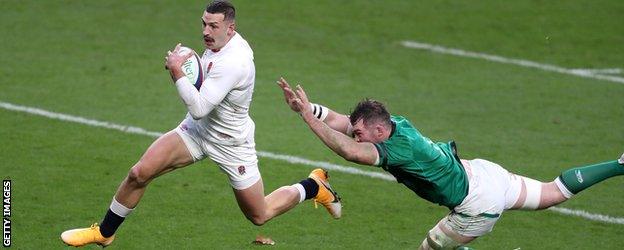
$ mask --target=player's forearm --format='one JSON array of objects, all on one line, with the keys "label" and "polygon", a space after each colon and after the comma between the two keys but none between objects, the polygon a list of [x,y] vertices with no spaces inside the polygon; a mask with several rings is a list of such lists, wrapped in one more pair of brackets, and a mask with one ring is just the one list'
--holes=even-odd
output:
[{"label": "player's forearm", "polygon": [[348,136],[351,136],[350,131],[352,129],[349,129],[351,125],[348,116],[338,113],[332,110],[328,109],[329,113],[327,117],[324,122],[331,128],[339,132]]},{"label": "player's forearm", "polygon": [[347,116],[334,111],[324,106],[319,104],[315,104],[311,103],[313,111],[313,115],[317,118],[324,122],[328,126],[332,129],[342,133],[350,136],[349,132],[350,122]]},{"label": "player's forearm", "polygon": [[173,68],[169,70],[170,75],[174,83],[175,83],[180,79],[186,76],[184,72],[180,69],[182,68]]},{"label": "player's forearm", "polygon": [[182,77],[177,80],[175,84],[179,95],[186,106],[191,116],[195,119],[200,119],[210,113],[214,107],[214,104],[211,103],[199,93],[195,87],[190,83],[186,77]]},{"label": "player's forearm", "polygon": [[330,127],[325,123],[321,121],[312,115],[303,115],[304,120],[321,141],[333,151],[345,159],[349,161],[354,161],[354,153],[350,149],[354,148],[356,143],[353,139],[338,131]]}]

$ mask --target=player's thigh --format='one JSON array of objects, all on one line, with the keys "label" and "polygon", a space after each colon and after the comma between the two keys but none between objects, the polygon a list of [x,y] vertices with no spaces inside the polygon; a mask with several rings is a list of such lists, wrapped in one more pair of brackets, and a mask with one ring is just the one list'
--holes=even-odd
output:
[{"label": "player's thigh", "polygon": [[261,216],[265,213],[266,207],[264,196],[264,190],[263,183],[262,179],[258,179],[256,183],[242,190],[234,188],[233,189],[237,202],[241,210],[248,218],[250,217]]},{"label": "player's thigh", "polygon": [[223,145],[211,142],[207,142],[202,145],[209,158],[216,162],[222,172],[223,172],[228,176],[230,184],[235,190],[243,190],[247,189],[258,182],[261,179],[255,147],[254,143],[246,143],[239,145]]},{"label": "player's thigh", "polygon": [[153,142],[143,155],[137,164],[133,167],[133,171],[140,172],[141,175],[149,177],[155,177],[177,168],[189,165],[189,164],[193,163],[193,159],[182,139],[176,132],[172,130],[161,136],[157,140]]}]

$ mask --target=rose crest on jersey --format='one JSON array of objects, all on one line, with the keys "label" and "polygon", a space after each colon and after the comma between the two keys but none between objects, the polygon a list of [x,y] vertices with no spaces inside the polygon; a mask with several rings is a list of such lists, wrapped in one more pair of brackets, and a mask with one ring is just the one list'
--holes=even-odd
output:
[{"label": "rose crest on jersey", "polygon": [[213,62],[209,62],[206,72],[207,75],[210,71],[213,65]]}]

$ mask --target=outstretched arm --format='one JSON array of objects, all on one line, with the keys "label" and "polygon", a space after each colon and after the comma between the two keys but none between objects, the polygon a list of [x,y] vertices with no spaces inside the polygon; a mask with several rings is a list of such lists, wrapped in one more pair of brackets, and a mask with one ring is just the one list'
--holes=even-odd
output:
[{"label": "outstretched arm", "polygon": [[301,86],[297,86],[296,93],[295,93],[296,98],[292,98],[293,110],[299,110],[301,115],[304,120],[321,141],[333,151],[345,159],[345,160],[364,165],[375,165],[378,163],[379,157],[377,150],[373,144],[368,142],[357,142],[352,138],[329,127],[328,124],[322,122],[314,116],[313,111],[305,93]]},{"label": "outstretched arm", "polygon": [[[316,118],[323,122],[332,129],[347,135],[351,137],[351,126],[349,118],[347,115],[341,114],[321,105],[317,104],[310,103],[309,106],[311,107],[312,113]],[[297,104],[295,104],[295,99],[298,99],[297,95],[292,89],[288,83],[284,78],[280,78],[277,82],[280,87],[283,91],[285,100],[292,110],[296,112],[301,113],[301,111]]]}]

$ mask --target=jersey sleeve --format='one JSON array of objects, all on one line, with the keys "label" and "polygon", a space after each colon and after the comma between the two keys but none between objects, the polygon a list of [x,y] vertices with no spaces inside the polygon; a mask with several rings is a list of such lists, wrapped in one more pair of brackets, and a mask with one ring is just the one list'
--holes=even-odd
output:
[{"label": "jersey sleeve", "polygon": [[233,60],[228,61],[226,60],[214,65],[207,77],[204,81],[199,91],[194,87],[186,77],[182,77],[176,81],[176,87],[181,98],[194,119],[199,119],[205,116],[213,110],[225,97],[245,76],[245,68],[243,63]]},{"label": "jersey sleeve", "polygon": [[379,158],[377,166],[394,166],[406,164],[413,161],[413,157],[412,148],[410,143],[408,139],[403,137],[393,138],[393,139],[374,144],[379,154]]}]

